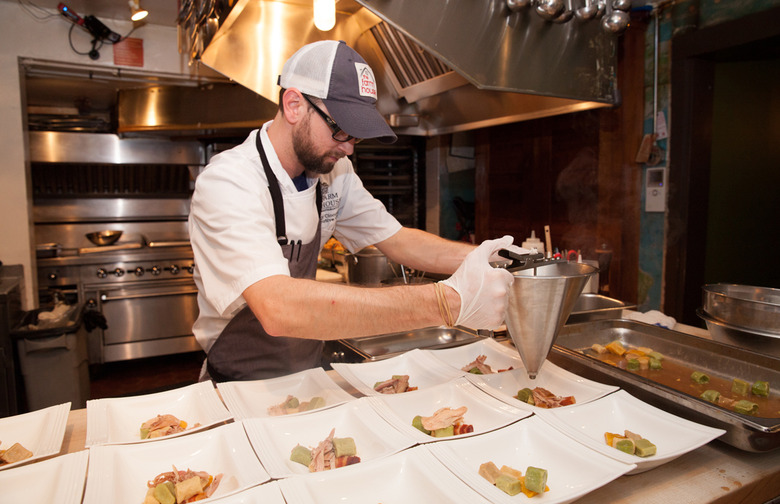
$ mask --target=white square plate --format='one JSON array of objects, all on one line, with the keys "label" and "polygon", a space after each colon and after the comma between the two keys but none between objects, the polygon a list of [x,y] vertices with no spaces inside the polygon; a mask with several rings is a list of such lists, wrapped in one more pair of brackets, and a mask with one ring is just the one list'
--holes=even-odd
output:
[{"label": "white square plate", "polygon": [[426,504],[437,503],[460,504],[480,504],[490,502],[470,488],[445,467],[423,446],[418,446],[379,460],[349,466],[337,471],[328,471],[285,479],[279,482],[283,494],[288,504],[361,504],[378,502],[384,504]]},{"label": "white square plate", "polygon": [[[537,415],[481,436],[450,443],[438,443],[428,446],[432,453],[455,474],[470,486],[492,502],[511,504],[521,501],[561,504],[571,502],[619,477],[633,469],[634,465],[622,463],[598,453],[572,440],[546,423]],[[529,500],[522,496],[509,496],[479,475],[479,465],[491,461],[499,468],[506,465],[525,473],[528,465],[548,470],[548,491]]]},{"label": "white square plate", "polygon": [[366,397],[331,408],[293,417],[271,417],[245,420],[244,425],[249,439],[265,467],[273,478],[282,478],[300,474],[309,474],[308,468],[290,460],[291,451],[298,444],[307,447],[315,447],[328,436],[331,430],[335,428],[335,437],[350,437],[354,439],[361,462],[357,465],[392,454],[414,445],[414,441],[395,430],[366,403]]},{"label": "white square plate", "polygon": [[[235,381],[219,383],[217,387],[227,407],[237,420],[268,417],[268,407],[282,403],[288,394],[297,397],[301,402],[308,401],[315,396],[322,397],[325,401],[325,408],[332,407],[356,398],[345,391],[334,382],[323,369],[318,367],[285,376],[270,379],[249,381]],[[312,411],[292,414],[304,414]]]},{"label": "white square plate", "polygon": [[422,390],[454,379],[462,375],[461,371],[454,369],[419,349],[415,349],[397,356],[382,360],[355,364],[333,363],[332,367],[347,381],[363,394],[369,396],[385,395],[374,390],[374,384],[390,379],[394,375],[409,375],[409,385]]},{"label": "white square plate", "polygon": [[[530,411],[513,407],[495,398],[479,389],[461,376],[456,380],[426,389],[414,394],[383,395],[366,398],[377,412],[401,432],[419,443],[452,440],[484,433],[504,426],[531,415]],[[463,416],[463,423],[473,425],[474,432],[451,437],[437,438],[426,434],[411,425],[415,415],[430,416],[441,408],[447,407],[455,409],[466,405],[468,409]]]},{"label": "white square plate", "polygon": [[70,402],[22,414],[8,417],[0,418],[0,449],[9,449],[14,443],[19,443],[25,448],[33,453],[32,457],[15,463],[0,466],[0,470],[11,468],[52,455],[58,454],[61,448],[71,404]]},{"label": "white square plate", "polygon": [[271,481],[266,483],[247,489],[226,497],[213,500],[213,504],[286,504],[277,481]]},{"label": "white square plate", "polygon": [[602,384],[576,375],[548,361],[542,367],[536,379],[531,380],[524,369],[516,369],[500,373],[483,375],[465,374],[466,378],[483,390],[508,404],[533,411],[543,409],[520,401],[516,397],[518,391],[523,388],[530,388],[541,387],[558,396],[573,396],[577,404],[583,404],[617,391],[619,387]]},{"label": "white square plate", "polygon": [[[633,463],[638,467],[627,474],[637,474],[661,465],[697,448],[722,435],[726,431],[698,424],[665,412],[640,400],[621,390],[589,403],[562,408],[536,411],[539,415],[549,423],[574,439],[605,455],[625,463]],[[657,446],[657,454],[647,457],[640,457],[627,454],[607,445],[604,438],[605,432],[622,434],[626,429],[640,435]]]},{"label": "white square plate", "polygon": [[525,367],[518,352],[512,347],[505,346],[491,338],[485,338],[472,343],[452,348],[429,350],[423,350],[439,360],[463,373],[471,374],[461,369],[481,355],[486,355],[485,364],[490,366],[495,373],[499,370],[512,368],[516,369]]},{"label": "white square plate", "polygon": [[[211,382],[202,382],[195,384],[163,392],[129,397],[100,399],[87,401],[87,434],[85,443],[87,447],[100,444],[137,443],[151,442],[189,434],[231,419],[231,415],[219,398]],[[187,429],[183,432],[159,438],[140,440],[140,427],[146,421],[163,414],[170,414],[187,423]]]},{"label": "white square plate", "polygon": [[161,473],[171,471],[173,466],[180,470],[205,471],[214,476],[223,473],[223,478],[212,497],[198,502],[207,502],[258,485],[270,479],[254,452],[240,423],[232,423],[208,430],[159,442],[127,445],[99,445],[90,447],[90,458],[86,489],[83,504],[137,504],[143,501],[147,488],[147,483]]},{"label": "white square plate", "polygon": [[81,503],[88,461],[88,450],[81,451],[53,458],[48,460],[18,468],[12,471],[0,472],[0,494],[4,503],[44,504],[54,503],[61,504],[77,504]]}]

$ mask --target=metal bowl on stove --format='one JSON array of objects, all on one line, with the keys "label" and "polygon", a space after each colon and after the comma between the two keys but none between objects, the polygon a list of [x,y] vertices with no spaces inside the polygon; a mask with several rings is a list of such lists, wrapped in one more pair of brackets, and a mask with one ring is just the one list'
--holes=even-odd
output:
[{"label": "metal bowl on stove", "polygon": [[105,246],[113,244],[119,240],[123,233],[123,231],[119,230],[101,230],[103,231],[94,232],[86,234],[87,239],[94,244],[98,246]]}]

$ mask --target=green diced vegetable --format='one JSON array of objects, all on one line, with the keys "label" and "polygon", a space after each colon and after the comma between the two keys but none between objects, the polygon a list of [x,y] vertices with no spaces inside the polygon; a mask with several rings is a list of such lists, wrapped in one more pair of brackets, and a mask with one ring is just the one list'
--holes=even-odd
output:
[{"label": "green diced vegetable", "polygon": [[700,398],[713,403],[717,403],[720,396],[720,394],[718,391],[709,389],[711,390],[705,390],[700,396]]},{"label": "green diced vegetable", "polygon": [[660,353],[656,351],[652,351],[646,354],[650,359],[654,359],[660,361],[664,360],[663,359],[663,355]]},{"label": "green diced vegetable", "polygon": [[626,365],[626,369],[631,370],[636,370],[640,369],[640,363],[638,359],[628,359]]},{"label": "green diced vegetable", "polygon": [[288,400],[286,401],[285,406],[287,408],[297,408],[300,404],[298,397],[293,396]]},{"label": "green diced vegetable", "polygon": [[454,436],[454,426],[450,426],[438,429],[435,430],[430,433],[434,437],[447,437]]},{"label": "green diced vegetable", "polygon": [[296,445],[293,449],[291,453],[290,460],[301,464],[308,467],[311,463],[312,458],[311,455],[311,450],[300,445]]},{"label": "green diced vegetable", "polygon": [[635,442],[630,439],[626,438],[624,439],[620,439],[614,442],[614,447],[617,449],[628,454],[634,454],[635,450]]},{"label": "green diced vegetable", "polygon": [[472,374],[479,374],[479,375],[483,374],[481,370],[477,367],[472,367],[468,372]]},{"label": "green diced vegetable", "polygon": [[525,476],[525,485],[527,489],[539,493],[544,493],[548,474],[547,470],[535,467],[529,466],[526,471]]},{"label": "green diced vegetable", "polygon": [[147,439],[149,436],[149,429],[147,428],[142,427],[141,429],[140,427],[140,438],[143,439]]},{"label": "green diced vegetable", "polygon": [[705,374],[701,372],[697,371],[694,371],[691,375],[691,380],[699,384],[705,384],[709,382],[709,377]]},{"label": "green diced vegetable", "polygon": [[326,403],[324,398],[319,396],[316,396],[312,397],[308,404],[308,406],[307,410],[311,410],[318,409],[323,407],[327,404]]},{"label": "green diced vegetable", "polygon": [[752,394],[757,396],[768,397],[769,391],[769,386],[768,382],[764,381],[756,381],[752,387]]},{"label": "green diced vegetable", "polygon": [[154,498],[158,500],[162,504],[175,504],[176,500],[175,495],[175,488],[173,482],[169,481],[164,482],[159,484],[155,487],[154,494]]},{"label": "green diced vegetable", "polygon": [[650,369],[654,370],[658,370],[662,369],[662,364],[660,359],[650,358],[649,365]]},{"label": "green diced vegetable", "polygon": [[517,399],[528,404],[535,405],[535,402],[533,398],[533,394],[530,388],[523,388],[518,391],[517,396],[516,394]]},{"label": "green diced vegetable", "polygon": [[422,418],[419,414],[413,418],[412,425],[419,430],[428,435],[431,435],[431,431],[428,430],[423,427],[421,419]]},{"label": "green diced vegetable", "polygon": [[751,415],[755,415],[758,410],[758,404],[745,400],[738,400],[734,406],[734,410],[739,413]]},{"label": "green diced vegetable", "polygon": [[500,474],[496,479],[495,483],[496,487],[503,491],[509,495],[512,496],[516,495],[522,491],[522,482],[518,479],[506,474]]},{"label": "green diced vegetable", "polygon": [[735,378],[732,383],[731,391],[736,394],[743,396],[747,396],[749,391],[750,385],[747,381],[742,380],[738,378]]},{"label": "green diced vegetable", "polygon": [[651,456],[656,454],[657,448],[653,443],[646,439],[643,438],[635,441],[635,455],[642,457],[646,457]]},{"label": "green diced vegetable", "polygon": [[353,456],[357,454],[356,445],[354,439],[350,437],[342,438],[336,438],[334,437],[332,441],[334,450],[335,457],[348,456]]}]

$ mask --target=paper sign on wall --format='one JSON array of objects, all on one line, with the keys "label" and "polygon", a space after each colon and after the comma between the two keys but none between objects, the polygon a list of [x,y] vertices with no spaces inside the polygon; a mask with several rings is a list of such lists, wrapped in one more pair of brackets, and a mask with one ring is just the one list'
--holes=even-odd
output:
[{"label": "paper sign on wall", "polygon": [[668,133],[667,124],[665,119],[665,115],[663,111],[658,111],[656,118],[656,132],[655,130],[657,140],[664,139],[668,137]]}]

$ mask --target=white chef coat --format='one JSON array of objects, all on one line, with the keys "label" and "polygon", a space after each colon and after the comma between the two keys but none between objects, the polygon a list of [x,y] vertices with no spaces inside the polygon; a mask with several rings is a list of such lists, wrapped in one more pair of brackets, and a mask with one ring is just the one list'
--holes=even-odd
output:
[{"label": "white chef coat", "polygon": [[[247,287],[264,278],[275,275],[289,275],[288,261],[277,242],[273,207],[267,181],[257,149],[255,129],[242,144],[216,155],[196,179],[189,217],[189,233],[195,259],[194,280],[198,289],[199,316],[193,327],[194,335],[206,353],[226,325],[245,304],[242,294]],[[401,224],[364,187],[348,158],[341,158],[330,174],[319,176],[323,191],[321,221],[321,247],[333,235],[352,253],[389,238],[401,229]],[[287,239],[308,243],[313,239],[317,228],[316,179],[309,179],[309,188],[300,192],[281,165],[266,132],[269,122],[262,126],[261,139],[271,168],[278,179],[284,203]]]}]

